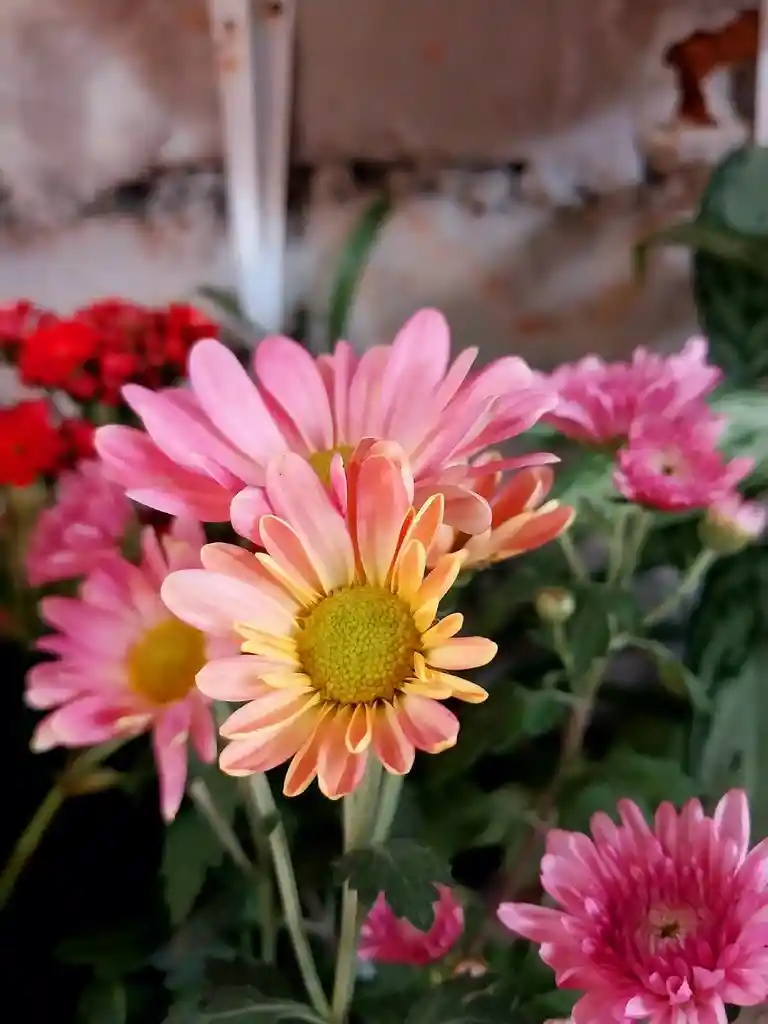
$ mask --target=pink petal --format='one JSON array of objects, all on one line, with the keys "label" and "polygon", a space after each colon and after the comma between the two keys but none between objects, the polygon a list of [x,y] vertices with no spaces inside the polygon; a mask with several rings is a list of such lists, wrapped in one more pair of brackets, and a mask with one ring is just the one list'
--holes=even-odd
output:
[{"label": "pink petal", "polygon": [[153,752],[158,771],[160,790],[160,804],[163,817],[167,823],[175,818],[182,800],[186,784],[188,761],[187,744],[190,726],[190,706],[186,701],[173,706],[156,722],[153,732]]},{"label": "pink petal", "polygon": [[268,771],[289,759],[304,745],[316,728],[319,712],[316,706],[307,709],[301,716],[294,718],[284,725],[280,724],[257,732],[249,739],[231,741],[222,753],[219,761],[221,769],[227,774],[242,775]]},{"label": "pink petal", "polygon": [[170,610],[183,621],[213,635],[225,636],[232,633],[236,624],[244,623],[277,636],[287,635],[293,627],[294,616],[289,597],[280,603],[264,588],[248,583],[241,579],[210,571],[189,569],[170,574],[163,583],[161,597]]},{"label": "pink petal", "polygon": [[216,730],[211,708],[201,695],[193,692],[188,699],[191,713],[190,722],[190,734],[193,745],[198,756],[204,763],[211,763],[216,760],[217,750]]},{"label": "pink petal", "polygon": [[[233,352],[213,338],[196,342],[190,353],[188,374],[192,388],[204,411],[223,436],[260,466],[265,466],[269,459],[286,450],[286,443],[258,391]],[[287,379],[293,385],[290,375]]]},{"label": "pink petal", "polygon": [[480,667],[489,663],[495,656],[499,646],[492,641],[481,637],[459,637],[444,641],[437,647],[429,649],[425,654],[428,664],[437,668],[452,671]]},{"label": "pink petal", "polygon": [[262,680],[263,673],[279,671],[280,666],[253,655],[242,654],[229,657],[221,658],[208,662],[199,672],[196,678],[197,687],[205,694],[215,700],[239,702],[251,700],[271,689]]},{"label": "pink petal", "polygon": [[163,453],[145,433],[132,427],[110,425],[97,429],[95,437],[96,448],[110,476],[127,488],[130,497],[139,503],[173,515],[188,514],[206,522],[225,521],[229,518],[229,503],[233,494],[203,473],[180,465]]},{"label": "pink petal", "polygon": [[300,538],[326,593],[351,583],[354,577],[354,555],[351,541],[344,519],[334,506],[313,469],[302,457],[292,453],[288,453],[270,463],[267,473],[267,493],[270,503],[279,517],[289,522]]},{"label": "pink petal", "polygon": [[714,813],[715,826],[720,840],[733,842],[737,850],[738,864],[743,861],[749,849],[750,825],[750,812],[746,792],[734,789],[726,793],[718,803]]},{"label": "pink petal", "polygon": [[96,745],[124,734],[118,724],[131,710],[107,699],[102,695],[89,695],[78,698],[60,707],[45,718],[37,727],[32,743],[32,749],[38,752],[50,749],[56,746],[76,747]]},{"label": "pink petal", "polygon": [[314,697],[314,691],[306,690],[302,692],[297,688],[290,687],[285,689],[273,689],[257,696],[248,703],[234,711],[220,728],[220,734],[227,739],[246,739],[250,733],[279,725],[286,725],[306,709]]},{"label": "pink petal", "polygon": [[459,721],[451,711],[438,701],[412,694],[406,694],[396,702],[400,725],[405,736],[418,749],[430,753],[438,753],[456,744],[459,730]]},{"label": "pink petal", "polygon": [[498,918],[508,929],[536,943],[557,942],[563,936],[563,915],[560,911],[529,904],[513,903],[500,903],[497,912]]},{"label": "pink petal", "polygon": [[387,702],[380,702],[374,710],[372,721],[372,740],[377,756],[387,770],[393,774],[402,775],[410,771],[415,757],[415,747],[405,734],[394,708]]},{"label": "pink petal", "polygon": [[338,709],[327,718],[323,724],[323,732],[320,742],[317,771],[319,785],[322,793],[330,799],[337,799],[348,794],[354,790],[362,779],[367,761],[367,751],[357,754],[350,753],[346,745],[346,736],[351,719],[352,711],[350,707],[343,707]]},{"label": "pink petal", "polygon": [[264,338],[257,347],[254,357],[254,366],[260,385],[281,407],[291,420],[309,451],[329,450],[334,444],[333,425],[328,397],[320,372],[313,357],[298,343],[286,337],[277,335]]},{"label": "pink petal", "polygon": [[230,516],[233,527],[238,534],[258,545],[262,544],[259,534],[259,523],[261,518],[272,511],[263,488],[246,487],[233,497],[230,506]]},{"label": "pink petal", "polygon": [[362,565],[369,582],[381,586],[387,581],[397,548],[405,518],[410,508],[410,496],[400,467],[386,457],[372,456],[364,459],[360,468],[354,495],[357,543]]},{"label": "pink petal", "polygon": [[381,378],[390,356],[390,349],[383,346],[376,346],[365,352],[360,359],[351,383],[349,396],[348,417],[349,442],[353,443],[366,437],[382,437],[379,396]]}]

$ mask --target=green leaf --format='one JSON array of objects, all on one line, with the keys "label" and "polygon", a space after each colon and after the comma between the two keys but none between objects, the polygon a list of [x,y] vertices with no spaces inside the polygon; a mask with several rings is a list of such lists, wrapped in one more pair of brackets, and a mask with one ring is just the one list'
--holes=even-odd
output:
[{"label": "green leaf", "polygon": [[77,1019],[80,1024],[124,1024],[127,1018],[127,998],[125,986],[121,981],[105,979],[97,979],[84,990],[78,1005]]},{"label": "green leaf", "polygon": [[[757,482],[768,481],[768,392],[745,389],[735,390],[725,389],[711,397],[710,404],[716,412],[724,417],[725,422],[719,445],[729,457],[745,456],[753,458],[756,464],[750,479]],[[755,330],[762,332],[759,345],[768,351],[768,315],[765,319],[756,325]]]},{"label": "green leaf", "polygon": [[606,583],[592,581],[575,588],[576,610],[566,624],[565,631],[574,676],[579,679],[606,658],[615,632],[630,632],[638,625],[638,610],[631,592],[626,588]]},{"label": "green leaf", "polygon": [[594,501],[610,497],[616,493],[612,481],[615,461],[612,455],[604,452],[581,449],[565,457],[563,462],[557,468],[551,496],[563,503],[577,506],[584,500]]},{"label": "green leaf", "polygon": [[751,699],[751,680],[748,674],[733,680],[719,690],[714,701],[707,734],[699,760],[697,776],[704,791],[710,794],[722,793],[736,784],[735,771],[739,769],[744,746],[745,734],[752,716]]},{"label": "green leaf", "polygon": [[[189,915],[210,871],[221,864],[225,856],[221,842],[193,805],[184,804],[172,823],[166,827],[162,867],[166,902],[172,923],[177,926]],[[203,778],[220,815],[231,825],[239,803],[239,791],[235,781],[219,771],[217,767],[200,765],[196,774]]]},{"label": "green leaf", "polygon": [[765,740],[768,733],[768,687],[766,683],[766,668],[768,664],[768,641],[764,641],[760,646],[756,647],[742,669],[740,683],[746,700],[745,704],[743,732],[745,742],[743,759],[744,784],[750,800],[751,827],[752,838],[755,842],[768,836],[768,745]]},{"label": "green leaf", "polygon": [[682,246],[721,260],[763,276],[768,276],[768,269],[765,265],[763,248],[733,229],[719,224],[711,223],[700,217],[694,220],[679,223],[660,230],[648,236],[637,245],[634,252],[635,272],[642,279],[646,274],[648,252],[651,248],[661,246]]},{"label": "green leaf", "polygon": [[361,215],[342,251],[331,292],[328,319],[328,339],[330,346],[345,336],[357,289],[381,230],[391,214],[393,207],[390,196],[382,195],[374,199]]},{"label": "green leaf", "polygon": [[146,965],[153,954],[156,944],[156,938],[151,929],[125,922],[113,929],[89,932],[74,935],[62,941],[56,948],[56,958],[62,962],[74,966],[91,968],[97,975],[113,978],[130,973]]},{"label": "green leaf", "polygon": [[696,675],[681,662],[668,647],[661,643],[643,638],[630,637],[629,645],[648,653],[652,658],[661,683],[670,692],[677,696],[689,700],[697,709],[706,710],[710,704],[706,688]]},{"label": "green leaf", "polygon": [[451,979],[427,992],[413,1007],[405,1019],[405,1024],[520,1024],[527,1019],[521,1009],[521,1002],[510,979],[499,979],[489,974],[479,978],[460,977]]},{"label": "green leaf", "polygon": [[365,905],[372,905],[379,893],[384,892],[389,905],[396,916],[408,918],[418,929],[426,930],[432,925],[434,918],[433,904],[437,898],[435,883],[450,883],[451,878],[449,866],[430,849],[408,839],[392,839],[386,843],[349,851],[336,864],[335,875],[340,883],[346,881],[357,892]]},{"label": "green leaf", "polygon": [[723,186],[720,201],[723,218],[730,227],[746,236],[765,236],[768,232],[768,149],[752,145],[742,150],[738,159],[731,165],[730,172]]},{"label": "green leaf", "polygon": [[182,1003],[172,1008],[163,1024],[235,1024],[294,1024],[301,1021],[310,1024],[323,1024],[321,1018],[307,1005],[290,1000],[267,998],[252,986],[221,988],[196,1009]]}]

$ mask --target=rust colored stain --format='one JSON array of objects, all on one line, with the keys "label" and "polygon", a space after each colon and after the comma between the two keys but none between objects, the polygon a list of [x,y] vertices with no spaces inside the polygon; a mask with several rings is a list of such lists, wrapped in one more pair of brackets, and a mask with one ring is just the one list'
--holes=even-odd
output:
[{"label": "rust colored stain", "polygon": [[704,81],[714,70],[756,60],[758,48],[759,24],[758,10],[746,10],[718,32],[698,32],[669,48],[665,55],[665,63],[672,68],[676,75],[679,98],[678,114],[681,119],[700,125],[711,125],[717,123],[707,107],[702,87]]},{"label": "rust colored stain", "polygon": [[529,313],[517,318],[514,324],[514,330],[518,333],[528,336],[534,336],[557,330],[561,322],[560,318],[551,314],[537,313]]},{"label": "rust colored stain", "polygon": [[216,42],[216,62],[219,72],[223,74],[231,74],[237,72],[240,67],[240,57],[238,52],[240,37],[240,29],[236,21],[229,19],[222,23],[221,30],[217,35]]},{"label": "rust colored stain", "polygon": [[271,0],[271,2],[267,2],[264,6],[264,13],[269,18],[273,18],[280,17],[284,12],[284,8],[283,3],[278,0]]},{"label": "rust colored stain", "polygon": [[198,3],[186,4],[178,11],[178,18],[180,27],[196,33],[207,35],[210,31],[210,20],[205,6]]},{"label": "rust colored stain", "polygon": [[421,54],[423,62],[429,65],[436,66],[444,64],[447,58],[447,49],[445,45],[441,40],[434,39],[426,42],[422,48]]}]

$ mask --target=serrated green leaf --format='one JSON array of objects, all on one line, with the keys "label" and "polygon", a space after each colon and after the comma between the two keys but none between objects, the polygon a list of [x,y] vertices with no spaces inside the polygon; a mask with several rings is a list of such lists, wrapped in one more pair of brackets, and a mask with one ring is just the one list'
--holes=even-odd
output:
[{"label": "serrated green leaf", "polygon": [[379,893],[383,891],[395,916],[407,918],[418,928],[427,930],[434,921],[433,904],[437,898],[435,883],[449,884],[451,880],[450,868],[434,851],[409,839],[391,839],[387,843],[349,851],[335,864],[335,875],[339,883],[346,881],[357,891],[364,905],[371,906]]},{"label": "serrated green leaf", "polygon": [[381,231],[392,211],[393,205],[390,196],[382,195],[375,198],[364,211],[352,231],[342,251],[331,293],[328,318],[328,341],[331,346],[345,336],[357,289],[371,254]]},{"label": "serrated green leaf", "polygon": [[[185,803],[172,823],[166,827],[162,867],[161,871],[165,886],[165,899],[173,925],[179,925],[190,913],[210,871],[221,864],[226,855],[221,842],[194,806]],[[239,803],[239,792],[235,780],[221,773],[216,766],[198,765],[194,774],[203,779],[221,817],[231,826]]]},{"label": "serrated green leaf", "polygon": [[125,985],[120,981],[104,979],[97,979],[84,990],[78,1005],[77,1018],[79,1024],[125,1024],[127,1017],[127,1001]]},{"label": "serrated green leaf", "polygon": [[681,662],[669,648],[659,642],[643,638],[631,637],[629,644],[649,654],[653,661],[661,683],[668,691],[681,698],[689,700],[693,706],[700,710],[705,710],[711,705],[706,688],[696,675]]}]

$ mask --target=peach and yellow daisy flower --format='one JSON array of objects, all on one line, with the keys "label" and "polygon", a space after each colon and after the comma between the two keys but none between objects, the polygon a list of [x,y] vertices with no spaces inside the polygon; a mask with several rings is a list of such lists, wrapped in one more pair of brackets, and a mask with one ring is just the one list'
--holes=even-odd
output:
[{"label": "peach and yellow daisy flower", "polygon": [[465,556],[461,553],[446,555],[426,574],[426,555],[442,522],[444,498],[435,494],[416,511],[413,507],[413,481],[399,448],[383,442],[362,446],[345,468],[333,473],[333,493],[326,489],[309,463],[295,452],[281,455],[268,466],[265,490],[274,513],[263,517],[258,525],[266,551],[254,554],[228,544],[208,544],[200,553],[204,570],[186,569],[166,578],[162,597],[174,613],[190,625],[226,636],[233,629],[242,637],[242,655],[209,662],[196,677],[201,691],[215,699],[247,702],[226,720],[220,732],[229,742],[220,759],[221,770],[236,776],[266,771],[291,759],[283,791],[297,796],[317,777],[321,791],[331,799],[346,795],[360,783],[369,756],[376,756],[390,773],[409,772],[417,749],[434,754],[455,745],[460,722],[441,702],[450,697],[478,703],[488,696],[481,687],[453,673],[487,664],[496,654],[496,644],[484,638],[457,637],[463,618],[458,612],[437,620],[438,604],[456,580]]}]

